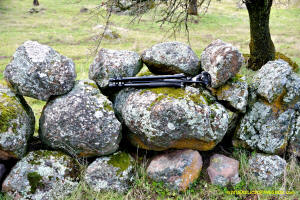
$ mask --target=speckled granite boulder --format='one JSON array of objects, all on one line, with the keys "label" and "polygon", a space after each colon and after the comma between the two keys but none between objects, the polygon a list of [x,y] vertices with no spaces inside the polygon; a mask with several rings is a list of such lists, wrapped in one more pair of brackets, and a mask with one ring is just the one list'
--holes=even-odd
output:
[{"label": "speckled granite boulder", "polygon": [[161,182],[165,183],[168,188],[176,190],[184,191],[199,177],[202,167],[202,158],[198,151],[191,150],[185,149],[187,150],[178,150],[160,155],[153,158],[149,165],[147,169],[147,175],[153,180],[157,182]]},{"label": "speckled granite boulder", "polygon": [[110,156],[102,157],[98,158],[92,163],[88,167],[85,173],[84,179],[88,186],[93,190],[97,192],[106,191],[126,192],[128,190],[133,178],[133,171],[134,167],[133,165],[134,161],[132,157],[128,154],[124,152],[118,152]]},{"label": "speckled granite boulder", "polygon": [[210,164],[207,170],[208,173],[210,178],[211,183],[216,185],[225,186],[230,183],[234,185],[240,182],[239,173],[239,162],[236,160],[220,154],[214,154],[210,159]]},{"label": "speckled granite boulder", "polygon": [[250,96],[255,96],[256,102],[251,103],[250,108],[242,119],[234,141],[234,146],[242,146],[260,150],[267,153],[278,154],[282,154],[286,149],[288,142],[296,133],[296,124],[297,118],[300,114],[298,107],[300,100],[300,77],[293,73],[291,67],[285,62],[281,60],[270,61],[259,70],[254,78],[254,88],[252,92],[257,94]]},{"label": "speckled granite boulder", "polygon": [[246,111],[247,104],[248,100],[248,85],[246,81],[241,77],[235,76],[237,77],[234,77],[218,88],[217,88],[215,92],[217,99],[225,102],[231,106],[233,108],[239,112],[245,113]]},{"label": "speckled granite boulder", "polygon": [[4,76],[18,94],[42,100],[48,100],[50,96],[65,94],[73,88],[76,77],[75,67],[72,60],[61,55],[50,47],[45,45],[42,45],[34,41],[27,41],[19,47],[17,49],[10,64],[8,64],[4,72]]},{"label": "speckled granite boulder", "polygon": [[242,55],[237,48],[232,45],[228,43],[223,42],[222,40],[218,39],[206,47],[203,52],[201,56],[201,67],[211,75],[212,81],[212,88],[216,88],[224,84],[228,80],[232,77],[234,77],[241,67],[244,59]]},{"label": "speckled granite boulder", "polygon": [[250,158],[249,163],[251,173],[258,178],[258,180],[269,186],[274,184],[274,182],[279,180],[283,175],[284,171],[286,167],[286,161],[280,157],[276,155],[270,155],[256,154]]},{"label": "speckled granite boulder", "polygon": [[101,94],[96,84],[92,81],[86,80],[88,81],[76,81],[74,88],[69,93],[50,100],[45,106],[41,115],[39,135],[41,140],[48,145],[55,149],[61,149],[72,155],[76,155],[80,157],[87,156],[85,157],[104,155],[112,153],[116,151],[121,138],[121,124],[116,118],[112,108],[112,104],[105,96]]},{"label": "speckled granite boulder", "polygon": [[91,65],[89,71],[89,78],[95,81],[100,88],[107,88],[108,84],[109,78],[120,77],[120,76],[125,77],[135,76],[139,72],[142,67],[142,61],[140,56],[136,53],[132,51],[123,50],[119,50],[101,49],[98,53],[95,59]]},{"label": "speckled granite boulder", "polygon": [[72,158],[59,152],[52,151],[34,151],[36,152],[31,152],[14,166],[10,173],[6,178],[2,186],[2,191],[10,197],[14,199],[22,199],[43,200],[62,199],[73,192],[76,188],[78,184],[79,167]]},{"label": "speckled granite boulder", "polygon": [[133,145],[137,146],[144,149],[157,150],[163,150],[171,148],[176,148],[181,149],[186,148],[195,149],[203,151],[210,150],[215,147],[215,145],[221,141],[227,130],[231,113],[220,104],[212,100],[213,99],[206,90],[201,91],[192,87],[187,87],[184,89],[164,88],[142,89],[143,90],[130,89],[122,90],[117,96],[114,104],[116,113],[122,122],[126,125],[129,130],[129,138]]},{"label": "speckled granite boulder", "polygon": [[300,157],[300,116],[298,116],[296,124],[294,129],[294,131],[295,129],[294,134],[291,138],[289,144],[289,152],[298,157]]},{"label": "speckled granite boulder", "polygon": [[0,84],[0,159],[5,160],[11,158],[15,158],[20,159],[25,155],[27,148],[27,143],[29,139],[34,133],[35,121],[34,115],[31,109],[27,104],[23,97],[15,94],[12,91],[8,86],[4,84]]},{"label": "speckled granite boulder", "polygon": [[170,74],[183,73],[189,75],[196,75],[200,72],[199,59],[190,47],[185,44],[178,42],[163,42],[165,43],[160,43],[153,46],[149,49],[145,50],[142,55],[142,61],[146,64],[150,71],[156,74]]}]

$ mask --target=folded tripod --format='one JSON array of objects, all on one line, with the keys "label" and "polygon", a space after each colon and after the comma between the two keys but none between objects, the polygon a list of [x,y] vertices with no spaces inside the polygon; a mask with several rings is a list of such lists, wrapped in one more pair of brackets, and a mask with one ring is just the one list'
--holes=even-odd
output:
[{"label": "folded tripod", "polygon": [[109,87],[115,88],[115,87],[119,88],[128,87],[179,87],[184,87],[187,85],[195,84],[198,85],[200,84],[204,86],[211,86],[211,78],[210,74],[204,71],[198,75],[194,77],[188,77],[183,74],[165,75],[153,76],[131,77],[122,77],[110,78],[109,81]]}]

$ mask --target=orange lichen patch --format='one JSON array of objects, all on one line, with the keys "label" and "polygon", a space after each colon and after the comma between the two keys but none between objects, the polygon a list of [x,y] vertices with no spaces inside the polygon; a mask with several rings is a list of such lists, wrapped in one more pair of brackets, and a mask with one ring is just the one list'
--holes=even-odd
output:
[{"label": "orange lichen patch", "polygon": [[188,188],[190,184],[194,182],[199,176],[202,168],[202,161],[200,156],[195,156],[195,157],[190,165],[185,168],[183,173],[181,177],[182,181],[180,185],[181,190],[184,191]]},{"label": "orange lichen patch", "polygon": [[287,106],[283,104],[283,100],[284,96],[288,93],[287,92],[285,88],[284,91],[271,103],[267,102],[269,101],[264,100],[264,103],[267,105],[271,106],[273,112],[276,113],[280,113],[284,112],[287,108]]},{"label": "orange lichen patch", "polygon": [[169,148],[163,148],[152,145],[148,145],[144,143],[141,139],[136,136],[137,135],[130,134],[129,137],[132,144],[137,147],[148,150],[162,151],[167,149]]},{"label": "orange lichen patch", "polygon": [[10,152],[4,151],[0,149],[0,159],[3,160],[7,160],[11,158],[17,158],[17,156],[12,152]]},{"label": "orange lichen patch", "polygon": [[250,149],[249,145],[244,141],[237,139],[233,139],[232,143],[234,147],[241,148]]},{"label": "orange lichen patch", "polygon": [[285,141],[281,147],[277,149],[275,153],[281,155],[285,152],[286,152],[287,146],[287,141]]}]

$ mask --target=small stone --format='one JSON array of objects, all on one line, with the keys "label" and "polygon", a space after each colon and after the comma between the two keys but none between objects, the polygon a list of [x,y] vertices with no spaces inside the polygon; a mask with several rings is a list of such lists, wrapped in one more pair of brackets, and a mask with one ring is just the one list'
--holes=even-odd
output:
[{"label": "small stone", "polygon": [[50,47],[39,43],[35,41],[27,41],[19,47],[17,49],[10,64],[7,65],[4,74],[5,79],[11,84],[16,93],[41,100],[48,100],[50,96],[64,94],[70,91],[74,85],[76,77],[75,66],[72,60],[61,55]]},{"label": "small stone", "polygon": [[269,186],[271,186],[272,185],[282,177],[286,168],[286,161],[280,157],[276,155],[270,155],[256,154],[249,159],[249,164],[251,172],[254,176],[258,178],[258,180]]},{"label": "small stone", "polygon": [[225,186],[229,184],[233,184],[234,185],[240,182],[239,174],[238,169],[239,171],[239,163],[237,160],[218,154],[214,154],[210,159],[210,165],[207,170],[208,173],[210,178],[211,183],[216,185]]},{"label": "small stone", "polygon": [[15,165],[5,180],[2,186],[2,191],[12,199],[41,199],[45,200],[58,199],[64,199],[74,191],[78,184],[79,167],[72,158],[59,152],[51,151],[41,151],[30,152],[21,160]]},{"label": "small stone", "polygon": [[226,81],[235,76],[235,75],[240,69],[242,65],[244,59],[242,55],[237,48],[232,45],[228,43],[223,42],[222,40],[218,39],[206,47],[203,52],[201,56],[201,67],[211,75],[212,81],[212,88],[216,88],[224,84]]},{"label": "small stone", "polygon": [[96,159],[93,163],[89,165],[85,173],[84,179],[88,186],[93,190],[97,192],[107,191],[126,192],[129,188],[133,178],[133,171],[134,167],[133,165],[134,161],[132,157],[128,154],[124,152],[118,152],[110,156],[101,157]]},{"label": "small stone", "polygon": [[90,66],[89,73],[89,79],[94,80],[101,89],[108,88],[109,78],[120,77],[129,77],[134,76],[139,72],[142,67],[142,62],[140,56],[136,53],[132,51],[123,50],[119,50],[101,49],[93,62]]},{"label": "small stone", "polygon": [[162,154],[153,158],[149,165],[147,169],[147,173],[149,177],[153,180],[157,182],[163,182],[171,189],[182,191],[184,191],[199,177],[202,167],[202,158],[198,151],[190,150],[176,150],[172,152]]},{"label": "small stone", "polygon": [[163,43],[160,43],[153,46],[149,49],[145,50],[142,55],[142,61],[146,64],[150,71],[156,74],[172,74],[183,73],[187,75],[195,75],[199,74],[200,70],[200,65],[199,67],[200,62],[198,57],[193,51],[190,47],[185,44],[178,42],[167,42]]},{"label": "small stone", "polygon": [[118,149],[121,138],[121,124],[116,118],[112,107],[112,103],[105,96],[101,94],[96,84],[93,81],[88,80],[84,81],[77,81],[73,89],[67,94],[54,98],[47,102],[41,115],[40,122],[39,136],[42,141],[53,148],[63,150],[74,156],[87,157],[105,155],[113,153]]},{"label": "small stone", "polygon": [[26,154],[27,150],[27,143],[30,137],[33,135],[35,126],[35,120],[34,115],[32,109],[28,105],[23,97],[19,95],[14,94],[12,90],[8,86],[4,84],[0,84],[0,159],[5,160],[12,158],[21,159]]}]

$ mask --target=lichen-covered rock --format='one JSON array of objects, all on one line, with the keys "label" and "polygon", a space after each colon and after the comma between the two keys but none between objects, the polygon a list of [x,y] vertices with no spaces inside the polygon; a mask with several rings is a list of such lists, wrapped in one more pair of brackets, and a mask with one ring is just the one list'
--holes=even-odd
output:
[{"label": "lichen-covered rock", "polygon": [[251,173],[258,178],[258,180],[269,186],[271,186],[272,185],[282,177],[284,172],[286,168],[286,161],[280,157],[276,155],[270,155],[256,154],[249,159],[249,164]]},{"label": "lichen-covered rock", "polygon": [[73,88],[76,77],[75,67],[72,60],[61,55],[50,47],[45,45],[42,45],[34,41],[27,41],[19,47],[17,49],[10,64],[8,64],[4,72],[4,76],[18,94],[42,100],[48,100],[50,96],[65,94]]},{"label": "lichen-covered rock", "polygon": [[281,60],[277,60],[275,61],[270,61],[260,69],[254,78],[254,82],[251,94],[252,98],[249,110],[243,118],[236,133],[234,144],[236,146],[247,146],[253,149],[258,149],[266,153],[279,154],[283,153],[286,150],[288,142],[296,133],[297,122],[297,118],[300,114],[298,107],[300,104],[300,77],[293,73],[291,67],[285,62]]},{"label": "lichen-covered rock", "polygon": [[107,5],[107,10],[117,14],[124,15],[140,15],[155,7],[155,1],[153,0],[120,0],[116,1],[113,1],[113,4],[111,5]]},{"label": "lichen-covered rock", "polygon": [[291,138],[289,144],[289,152],[298,157],[300,157],[300,116],[298,116],[296,124],[294,130],[294,134]]},{"label": "lichen-covered rock", "polygon": [[178,42],[163,42],[165,43],[160,43],[153,46],[149,49],[145,50],[142,55],[142,60],[147,66],[151,72],[158,74],[170,74],[183,73],[189,75],[196,75],[200,72],[199,59],[190,47],[185,44]]},{"label": "lichen-covered rock", "polygon": [[232,107],[238,111],[244,113],[246,112],[247,103],[248,99],[248,86],[247,82],[243,79],[238,77],[234,77],[224,85],[223,85],[216,89],[216,95],[218,100],[224,101],[230,105]]},{"label": "lichen-covered rock", "polygon": [[126,192],[129,188],[133,178],[133,169],[134,169],[133,165],[134,161],[132,157],[128,154],[124,152],[118,152],[110,156],[102,157],[98,158],[92,163],[88,167],[85,173],[84,179],[88,186],[93,190],[97,192],[106,191]]},{"label": "lichen-covered rock", "polygon": [[42,141],[55,149],[61,149],[73,155],[81,156],[96,156],[109,154],[116,151],[121,138],[121,124],[116,118],[113,111],[112,104],[105,96],[101,94],[96,84],[92,81],[86,80],[88,81],[76,81],[74,88],[67,94],[51,99],[44,108],[40,120],[39,136]]},{"label": "lichen-covered rock", "polygon": [[27,142],[34,132],[35,122],[34,114],[31,109],[27,104],[24,98],[21,96],[14,94],[10,88],[6,85],[0,84],[0,159],[5,160],[11,158],[15,158],[20,159],[25,155],[27,148]]},{"label": "lichen-covered rock", "polygon": [[90,66],[89,73],[89,78],[95,81],[100,88],[105,88],[108,86],[109,78],[120,77],[120,76],[125,77],[135,76],[139,72],[142,67],[142,61],[140,56],[136,53],[132,51],[123,50],[119,50],[101,49],[98,53],[94,61]]},{"label": "lichen-covered rock", "polygon": [[2,186],[2,191],[10,197],[14,199],[22,199],[43,200],[62,199],[73,192],[76,188],[78,184],[79,167],[72,158],[59,152],[51,151],[44,151],[40,150],[40,151],[31,152],[14,166],[10,173],[6,178]]},{"label": "lichen-covered rock", "polygon": [[147,174],[152,180],[165,183],[168,188],[176,190],[184,191],[199,177],[202,167],[202,158],[198,151],[185,149],[187,150],[178,150],[160,155],[153,158],[149,165],[147,169]]},{"label": "lichen-covered rock", "polygon": [[202,151],[211,150],[217,143],[221,141],[227,131],[229,120],[229,112],[220,104],[214,101],[204,89],[201,93],[200,90],[192,87],[186,87],[185,89],[163,88],[141,89],[143,90],[130,89],[122,90],[117,96],[114,104],[116,113],[122,122],[126,125],[129,130],[129,139],[134,145],[144,149],[157,150],[163,150],[171,148],[176,148],[181,149],[186,148],[202,150]]},{"label": "lichen-covered rock", "polygon": [[236,160],[225,156],[220,154],[214,154],[210,159],[210,164],[207,170],[208,173],[210,178],[211,183],[216,185],[225,186],[230,183],[234,185],[240,182],[239,174],[238,169],[239,171],[239,162]]},{"label": "lichen-covered rock", "polygon": [[201,67],[211,75],[212,81],[212,88],[216,88],[222,85],[237,73],[242,65],[244,59],[242,55],[237,48],[232,45],[228,43],[223,42],[222,40],[218,39],[206,47],[201,56]]}]

